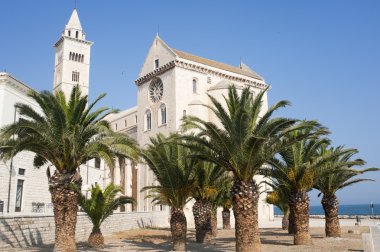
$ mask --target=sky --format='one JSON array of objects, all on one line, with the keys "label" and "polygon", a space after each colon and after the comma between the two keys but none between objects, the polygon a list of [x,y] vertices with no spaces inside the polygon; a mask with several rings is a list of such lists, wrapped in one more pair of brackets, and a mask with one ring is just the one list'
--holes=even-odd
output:
[{"label": "sky", "polygon": [[[270,104],[283,99],[291,101],[292,105],[281,111],[278,115],[302,119],[316,119],[330,129],[333,146],[342,145],[352,148],[357,148],[360,152],[357,156],[367,161],[366,167],[380,167],[380,110],[380,1],[354,1],[350,0],[320,1],[167,1],[77,0],[76,6],[87,39],[94,42],[91,53],[90,86],[90,100],[105,92],[107,96],[101,104],[114,108],[125,109],[136,105],[136,87],[134,83],[157,31],[169,46],[197,55],[237,66],[241,59],[264,78],[271,87],[268,98]],[[9,1],[1,0],[0,71],[5,71],[37,90],[52,90],[54,63],[54,44],[59,38],[75,6],[75,0],[43,0],[27,1],[15,0]],[[378,180],[355,185],[337,193],[342,204],[368,204],[371,200],[380,204],[380,171],[363,176]],[[314,190],[311,194],[311,205],[319,205],[320,200]]]}]

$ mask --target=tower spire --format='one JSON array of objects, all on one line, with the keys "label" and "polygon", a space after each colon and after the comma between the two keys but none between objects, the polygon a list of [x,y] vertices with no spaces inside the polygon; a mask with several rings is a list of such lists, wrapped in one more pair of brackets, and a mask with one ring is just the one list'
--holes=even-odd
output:
[{"label": "tower spire", "polygon": [[76,8],[75,7],[68,22],[65,28],[66,29],[73,29],[77,30],[82,31],[82,28]]}]

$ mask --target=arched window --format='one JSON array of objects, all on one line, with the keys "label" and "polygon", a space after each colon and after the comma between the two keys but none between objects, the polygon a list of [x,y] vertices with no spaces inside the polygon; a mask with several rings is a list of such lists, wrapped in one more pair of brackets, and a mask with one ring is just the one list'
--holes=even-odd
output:
[{"label": "arched window", "polygon": [[99,158],[95,158],[95,168],[100,169],[101,163],[101,159]]},{"label": "arched window", "polygon": [[75,71],[72,71],[72,81],[78,83],[79,83],[79,72]]},{"label": "arched window", "polygon": [[147,110],[145,114],[145,118],[144,129],[146,131],[151,130],[152,120],[151,115],[151,111],[149,110]]},{"label": "arched window", "polygon": [[84,60],[84,55],[82,54],[81,61],[83,64]]},{"label": "arched window", "polygon": [[196,94],[197,92],[197,80],[195,79],[193,79],[193,93]]},{"label": "arched window", "polygon": [[70,52],[69,55],[69,60],[72,60],[72,52]]},{"label": "arched window", "polygon": [[78,40],[79,32],[80,31],[76,31],[76,36],[75,36]]},{"label": "arched window", "polygon": [[160,126],[161,125],[163,125],[167,123],[166,105],[165,104],[161,104],[159,111]]},{"label": "arched window", "polygon": [[159,68],[159,59],[155,59],[154,64],[155,62],[155,69]]},{"label": "arched window", "polygon": [[68,31],[68,35],[70,38],[71,34],[71,31],[69,29]]}]

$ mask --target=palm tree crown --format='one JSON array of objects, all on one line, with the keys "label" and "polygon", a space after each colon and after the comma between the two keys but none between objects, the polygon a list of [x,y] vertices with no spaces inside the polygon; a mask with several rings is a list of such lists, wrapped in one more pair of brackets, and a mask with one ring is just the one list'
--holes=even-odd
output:
[{"label": "palm tree crown", "polygon": [[106,116],[116,111],[103,107],[98,109],[93,112],[91,111],[99,100],[106,95],[99,96],[94,102],[88,105],[88,96],[82,96],[79,87],[74,87],[69,100],[67,102],[63,92],[59,91],[55,95],[46,91],[39,93],[32,91],[27,95],[35,100],[41,109],[41,113],[35,110],[27,104],[18,103],[15,105],[21,117],[19,121],[5,127],[1,130],[1,138],[0,157],[4,159],[8,159],[22,151],[30,151],[36,153],[34,160],[34,166],[40,167],[49,161],[59,171],[72,173],[82,164],[88,160],[94,158],[102,158],[108,165],[113,167],[116,152],[137,159],[138,153],[135,142],[123,135],[111,131],[108,124],[104,119]]},{"label": "palm tree crown", "polygon": [[262,91],[254,98],[249,88],[245,88],[239,96],[235,86],[230,86],[228,96],[224,98],[226,109],[216,98],[209,96],[214,106],[207,106],[218,118],[221,124],[221,127],[212,122],[205,121],[195,116],[186,116],[184,119],[184,129],[195,129],[198,134],[185,136],[186,139],[206,147],[212,150],[213,155],[205,154],[199,154],[198,157],[204,159],[209,160],[232,172],[236,180],[247,181],[251,180],[253,176],[257,174],[263,165],[280,149],[287,145],[290,139],[281,140],[283,135],[293,130],[312,125],[316,122],[305,122],[301,124],[297,124],[298,120],[285,118],[271,118],[274,112],[290,103],[286,101],[281,101],[272,106],[264,113],[262,113],[262,100],[266,90]]},{"label": "palm tree crown", "polygon": [[161,204],[168,205],[175,208],[182,208],[188,201],[192,191],[194,183],[193,172],[197,161],[188,157],[190,153],[188,148],[178,144],[177,137],[172,136],[166,139],[162,134],[158,134],[156,138],[151,138],[151,143],[142,153],[143,158],[155,175],[159,185],[148,186],[143,188],[142,191],[149,190],[149,196],[157,204]]},{"label": "palm tree crown", "polygon": [[336,153],[336,155],[326,163],[322,166],[319,167],[320,173],[323,174],[317,181],[314,186],[314,187],[326,196],[330,195],[334,195],[337,191],[353,184],[365,181],[373,181],[372,179],[354,178],[357,176],[364,173],[372,171],[378,171],[378,168],[369,168],[360,170],[352,168],[355,166],[363,166],[365,163],[365,161],[361,159],[356,159],[352,160],[353,156],[359,152],[355,149],[345,149],[341,146],[334,148],[332,147],[328,149],[327,146],[322,146],[320,150],[321,155],[325,154],[329,154]]},{"label": "palm tree crown", "polygon": [[[280,151],[278,156],[273,158],[268,162],[273,166],[269,176],[275,179],[279,186],[286,186],[290,192],[307,192],[313,187],[315,182],[320,176],[317,168],[328,160],[332,155],[319,155],[318,151],[321,146],[329,142],[329,140],[323,138],[321,139],[317,138],[315,139],[304,139],[295,143]],[[318,130],[313,133],[317,136],[325,131],[320,131]],[[292,137],[300,133],[300,131],[291,132]]]}]

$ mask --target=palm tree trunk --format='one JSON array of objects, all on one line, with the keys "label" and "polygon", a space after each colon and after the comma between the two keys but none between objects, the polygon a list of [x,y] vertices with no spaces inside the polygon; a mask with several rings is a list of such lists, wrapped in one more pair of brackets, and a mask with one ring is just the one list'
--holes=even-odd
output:
[{"label": "palm tree trunk", "polygon": [[210,242],[212,237],[211,222],[211,204],[209,201],[205,200],[196,200],[196,201],[193,206],[193,212],[195,225],[196,233],[196,242],[201,243],[207,242],[206,243]]},{"label": "palm tree trunk", "polygon": [[295,232],[294,215],[294,210],[292,206],[289,206],[289,210],[288,223],[289,223],[288,226],[288,234],[294,234]]},{"label": "palm tree trunk", "polygon": [[230,209],[227,208],[223,208],[222,214],[223,224],[223,229],[231,229],[230,218]]},{"label": "palm tree trunk", "polygon": [[322,201],[321,202],[324,209],[325,215],[325,229],[326,237],[339,237],[341,236],[340,223],[339,225],[338,209],[339,203],[335,194],[331,195],[323,195]]},{"label": "palm tree trunk", "polygon": [[173,250],[176,251],[186,251],[186,240],[187,226],[187,222],[186,217],[183,211],[183,209],[171,208],[171,216],[170,221],[171,231],[173,242]]},{"label": "palm tree trunk", "polygon": [[309,230],[309,197],[307,192],[296,192],[291,194],[290,198],[290,202],[289,202],[292,206],[294,210],[294,225],[295,229],[294,238],[294,245],[307,245],[311,244],[311,238]]},{"label": "palm tree trunk", "polygon": [[289,213],[284,213],[284,215],[282,219],[282,230],[288,230],[289,228]]},{"label": "palm tree trunk", "polygon": [[101,232],[100,228],[96,228],[94,227],[88,239],[88,242],[91,247],[96,248],[102,248],[104,244],[104,238]]},{"label": "palm tree trunk", "polygon": [[[124,196],[125,194],[125,174],[126,166],[125,157],[119,156],[118,158],[120,170],[120,184],[121,192]],[[125,206],[124,204],[120,206],[120,212],[125,212]]]},{"label": "palm tree trunk", "polygon": [[235,219],[235,228],[236,250],[237,252],[256,251],[260,251],[261,247],[258,224],[258,204],[259,194],[258,187],[254,180],[246,182],[238,180],[235,180],[233,185],[231,189],[233,208]]},{"label": "palm tree trunk", "polygon": [[76,251],[75,233],[77,218],[78,203],[82,180],[80,175],[78,172],[74,173],[62,173],[56,170],[53,176],[49,178],[49,189],[51,193],[54,210],[55,224],[55,244],[54,251],[60,252],[63,251],[67,252]]},{"label": "palm tree trunk", "polygon": [[217,211],[216,209],[211,211],[211,224],[212,236],[215,237],[217,236]]}]

